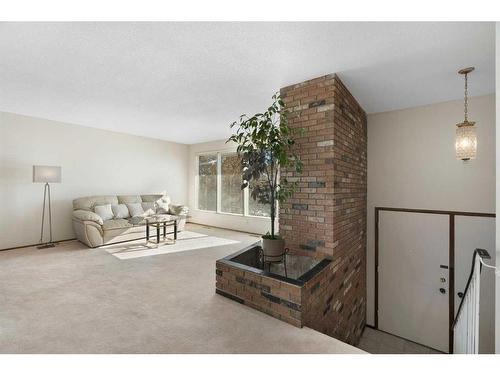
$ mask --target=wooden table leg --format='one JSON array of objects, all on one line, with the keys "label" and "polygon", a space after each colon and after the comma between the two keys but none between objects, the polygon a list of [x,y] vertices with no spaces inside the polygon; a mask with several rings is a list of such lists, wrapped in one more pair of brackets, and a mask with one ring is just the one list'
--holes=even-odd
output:
[{"label": "wooden table leg", "polygon": [[160,242],[160,228],[158,222],[156,225],[157,242],[158,245]]},{"label": "wooden table leg", "polygon": [[174,220],[174,243],[177,239],[177,220]]},{"label": "wooden table leg", "polygon": [[149,238],[150,234],[149,224],[146,224],[146,241],[149,242]]},{"label": "wooden table leg", "polygon": [[166,222],[163,222],[163,239],[167,238],[166,237]]}]

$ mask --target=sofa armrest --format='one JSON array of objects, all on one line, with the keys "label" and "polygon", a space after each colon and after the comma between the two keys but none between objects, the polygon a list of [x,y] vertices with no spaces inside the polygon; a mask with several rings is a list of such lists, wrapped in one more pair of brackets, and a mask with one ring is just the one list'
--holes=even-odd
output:
[{"label": "sofa armrest", "polygon": [[91,221],[96,223],[100,225],[103,225],[103,221],[101,217],[95,213],[91,211],[81,210],[76,210],[74,211],[73,212],[73,217],[81,221]]},{"label": "sofa armrest", "polygon": [[175,205],[171,204],[169,207],[169,213],[173,215],[180,216],[185,216],[188,214],[189,210],[190,209],[186,206],[182,205]]}]

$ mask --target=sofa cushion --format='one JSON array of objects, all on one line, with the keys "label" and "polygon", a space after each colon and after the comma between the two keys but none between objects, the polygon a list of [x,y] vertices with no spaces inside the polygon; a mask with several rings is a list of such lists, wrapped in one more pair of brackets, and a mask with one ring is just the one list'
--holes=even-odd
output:
[{"label": "sofa cushion", "polygon": [[141,195],[142,202],[156,202],[162,200],[162,198],[165,196],[161,194],[149,194],[147,195]]},{"label": "sofa cushion", "polygon": [[84,197],[73,200],[73,210],[82,210],[93,211],[96,205],[112,204],[118,204],[118,200],[117,196],[87,196],[89,197]]},{"label": "sofa cushion", "polygon": [[110,219],[112,220],[108,220],[104,221],[103,226],[104,231],[108,230],[118,229],[125,228],[129,228],[133,226],[133,225],[126,220],[124,219]]},{"label": "sofa cushion", "polygon": [[125,204],[136,203],[141,203],[142,201],[141,196],[137,195],[119,195],[121,196],[117,196],[118,202],[121,203]]},{"label": "sofa cushion", "polygon": [[181,205],[170,205],[169,208],[169,213],[174,215],[181,216],[185,216],[187,215],[189,210],[187,206]]},{"label": "sofa cushion", "polygon": [[169,212],[170,206],[169,208],[169,203],[161,201],[159,202],[157,202],[156,213],[161,214],[168,214]]},{"label": "sofa cushion", "polygon": [[101,217],[95,213],[91,211],[85,210],[77,210],[73,211],[73,217],[78,220],[81,221],[89,221],[94,222],[99,225],[103,225],[103,221]]},{"label": "sofa cushion", "polygon": [[[145,231],[144,227],[140,226],[132,226],[125,228],[118,228],[106,230],[103,233],[103,244],[107,244],[120,242],[124,241],[135,240],[145,237]],[[152,232],[154,232],[154,228],[152,228]]]},{"label": "sofa cushion", "polygon": [[168,214],[169,212],[170,197],[168,195],[162,194],[151,194],[147,195],[141,195],[142,202],[154,202],[155,204],[155,213],[164,214]]},{"label": "sofa cushion", "polygon": [[141,204],[144,211],[144,216],[148,216],[153,215],[156,213],[155,202],[143,202]]},{"label": "sofa cushion", "polygon": [[130,203],[126,205],[128,209],[131,217],[142,216],[144,215],[144,210],[141,203]]},{"label": "sofa cushion", "polygon": [[94,208],[94,212],[101,217],[103,221],[109,220],[114,218],[114,215],[111,206],[111,204],[106,204],[104,205],[96,205]]},{"label": "sofa cushion", "polygon": [[119,204],[117,205],[113,205],[111,206],[114,216],[115,219],[125,219],[129,217],[130,217],[129,211],[126,205],[124,204]]}]

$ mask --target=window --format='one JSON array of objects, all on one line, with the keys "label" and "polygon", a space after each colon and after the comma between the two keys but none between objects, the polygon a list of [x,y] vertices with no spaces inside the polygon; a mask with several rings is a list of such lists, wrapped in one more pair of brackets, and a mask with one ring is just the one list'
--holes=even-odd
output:
[{"label": "window", "polygon": [[241,174],[241,160],[236,153],[221,154],[221,211],[226,213],[243,214],[244,208],[243,191],[241,188],[242,181]]},{"label": "window", "polygon": [[[263,204],[256,201],[251,198],[248,188],[243,190],[241,188],[242,181],[241,170],[241,160],[235,152],[213,152],[205,154],[198,155],[197,198],[197,209],[219,213],[247,216],[270,217],[270,208],[269,204]],[[263,183],[268,180],[266,176],[262,176],[261,182],[252,181],[251,186],[257,183]]]},{"label": "window", "polygon": [[217,166],[218,154],[211,154],[209,155],[200,155],[198,159],[198,176],[199,180],[198,185],[198,209],[212,211],[217,211]]},{"label": "window", "polygon": [[[258,199],[254,200],[249,193],[249,215],[254,216],[259,216],[270,217],[270,205],[266,204],[260,203]],[[267,183],[267,175],[262,175],[259,181],[254,180],[250,182],[250,192],[253,187],[259,184]]]}]

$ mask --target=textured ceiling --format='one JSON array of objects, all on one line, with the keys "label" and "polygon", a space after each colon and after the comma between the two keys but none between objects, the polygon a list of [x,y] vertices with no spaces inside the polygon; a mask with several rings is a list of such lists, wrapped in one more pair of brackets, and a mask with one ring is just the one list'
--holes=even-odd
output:
[{"label": "textured ceiling", "polygon": [[493,23],[354,23],[348,22],[300,23],[0,23],[0,110],[105,129],[185,143],[194,143],[225,138],[230,134],[228,125],[242,113],[253,113],[267,107],[273,93],[281,87],[336,71],[368,113],[404,108],[462,98],[463,82],[456,72],[460,68],[472,65],[477,68],[470,78],[470,95],[475,96],[494,92],[494,51],[495,31]]}]

